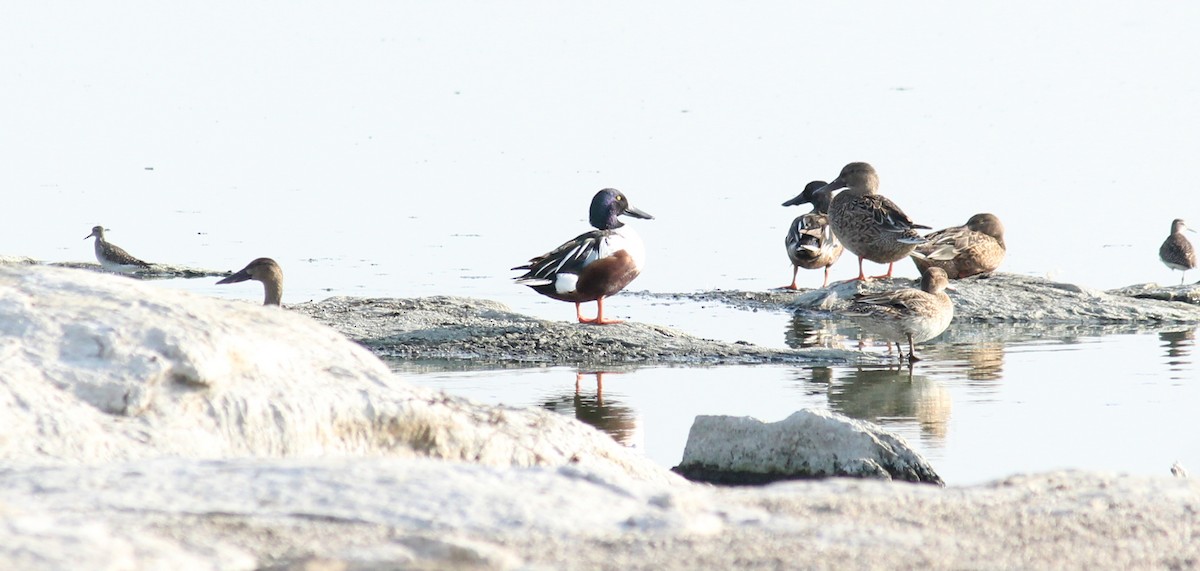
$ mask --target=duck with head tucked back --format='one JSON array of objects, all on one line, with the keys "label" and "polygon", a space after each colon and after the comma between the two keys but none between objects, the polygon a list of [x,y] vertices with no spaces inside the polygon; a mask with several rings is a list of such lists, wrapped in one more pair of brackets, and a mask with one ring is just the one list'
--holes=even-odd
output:
[{"label": "duck with head tucked back", "polygon": [[283,283],[283,274],[281,268],[272,258],[256,258],[242,269],[235,273],[217,282],[217,285],[243,282],[249,280],[259,281],[263,284],[265,294],[264,305],[270,305],[281,306]]},{"label": "duck with head tucked back", "polygon": [[[511,269],[529,271],[514,279],[517,284],[526,285],[541,294],[559,300],[575,303],[579,323],[606,324],[622,322],[603,318],[604,298],[618,293],[640,274],[645,258],[644,246],[638,234],[617,218],[624,215],[645,219],[654,219],[651,215],[633,207],[622,192],[607,187],[593,197],[589,211],[589,220],[595,230],[581,234],[550,252],[534,258],[526,264]],[[581,304],[590,301],[597,301],[597,316],[593,319],[585,319],[581,312]]]},{"label": "duck with head tucked back", "polygon": [[151,268],[150,264],[131,255],[123,249],[108,242],[105,238],[106,229],[98,225],[93,227],[91,234],[85,236],[84,240],[95,237],[94,252],[98,262],[105,270],[124,273],[132,272],[137,270]]},{"label": "duck with head tucked back", "polygon": [[875,294],[858,294],[846,311],[859,323],[863,330],[895,343],[903,361],[904,355],[900,346],[900,340],[907,340],[909,347],[908,359],[910,364],[921,359],[915,355],[914,344],[936,337],[946,330],[953,318],[954,310],[953,303],[945,292],[949,283],[945,271],[934,266],[922,272],[920,289],[907,288]]},{"label": "duck with head tucked back", "polygon": [[919,271],[923,271],[930,267],[941,267],[951,279],[959,279],[994,271],[1004,260],[1006,253],[1003,225],[997,217],[989,213],[979,213],[971,217],[965,225],[948,228],[925,235],[927,242],[917,246],[911,256]]},{"label": "duck with head tucked back", "polygon": [[1159,251],[1160,260],[1168,267],[1173,270],[1178,270],[1182,271],[1180,285],[1183,284],[1186,271],[1195,268],[1197,264],[1197,258],[1195,250],[1190,241],[1183,234],[1184,230],[1196,232],[1187,226],[1184,220],[1176,219],[1172,221],[1171,233],[1162,244]]},{"label": "duck with head tucked back", "polygon": [[788,256],[793,266],[793,276],[791,284],[782,288],[794,290],[798,289],[797,280],[798,269],[802,267],[808,269],[824,268],[824,279],[822,287],[828,287],[829,269],[840,257],[844,249],[834,234],[828,222],[828,213],[831,197],[830,192],[815,192],[826,185],[826,181],[812,181],[806,185],[802,193],[781,205],[788,206],[811,203],[813,208],[809,213],[796,217],[793,221],[785,238],[785,245]]},{"label": "duck with head tucked back", "polygon": [[831,201],[829,209],[829,218],[833,231],[844,247],[858,257],[860,271],[857,280],[866,280],[862,265],[864,259],[889,264],[887,273],[877,278],[891,278],[895,262],[908,256],[917,245],[926,242],[915,230],[930,227],[914,223],[892,200],[877,193],[879,178],[874,168],[866,162],[855,162],[846,165],[835,179],[817,192],[831,192],[841,190]]}]

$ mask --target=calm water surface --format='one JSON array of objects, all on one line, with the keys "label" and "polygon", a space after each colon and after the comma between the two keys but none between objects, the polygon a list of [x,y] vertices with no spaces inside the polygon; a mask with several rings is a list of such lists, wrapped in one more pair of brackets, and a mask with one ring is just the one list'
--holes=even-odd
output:
[{"label": "calm water surface", "polygon": [[[0,253],[54,261],[91,260],[88,230],[103,223],[111,240],[143,259],[234,271],[259,255],[278,259],[287,273],[286,303],[343,295],[404,297],[449,294],[496,299],[525,314],[568,320],[573,308],[510,284],[511,268],[585,230],[586,204],[598,188],[616,186],[657,220],[633,222],[647,243],[649,265],[632,288],[654,292],[772,288],[791,279],[782,244],[787,225],[802,210],[779,207],[812,179],[831,179],[847,161],[870,160],[882,174],[882,189],[918,221],[937,228],[960,224],[977,211],[993,211],[1007,224],[1010,256],[1003,269],[1104,289],[1149,281],[1177,283],[1155,255],[1173,217],[1200,220],[1200,199],[1181,174],[1200,154],[1200,74],[1179,72],[1193,64],[1200,3],[1161,2],[1021,7],[998,1],[917,6],[878,1],[850,5],[771,2],[748,6],[716,2],[569,4],[448,2],[427,4],[364,2],[347,5],[211,2],[200,6],[15,4],[0,20],[2,187],[10,215],[0,227]],[[1184,422],[1200,404],[1191,330],[973,329],[955,324],[914,370],[774,367],[648,368],[607,373],[601,393],[590,370],[578,383],[574,369],[454,371],[452,366],[394,364],[410,380],[491,402],[546,407],[591,421],[667,466],[677,462],[693,416],[736,413],[774,421],[801,407],[825,407],[882,423],[916,443],[950,482],[971,482],[1019,471],[1074,467],[1163,474],[1174,459],[1200,470],[1197,430]],[[778,347],[811,343],[852,344],[856,334],[838,324],[687,302],[621,295],[609,305],[614,316],[668,325],[702,336]],[[168,280],[158,285],[230,298],[259,299],[257,285]],[[834,268],[834,280],[857,274],[849,256]]]}]

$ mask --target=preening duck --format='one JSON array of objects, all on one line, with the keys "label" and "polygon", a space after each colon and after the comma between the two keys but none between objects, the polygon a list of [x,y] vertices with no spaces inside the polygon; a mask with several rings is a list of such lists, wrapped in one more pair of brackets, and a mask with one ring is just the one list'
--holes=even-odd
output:
[{"label": "preening duck", "polygon": [[[640,236],[618,218],[623,215],[646,219],[654,219],[651,215],[631,206],[626,196],[618,190],[607,188],[598,192],[592,199],[589,218],[591,225],[597,229],[579,235],[550,252],[531,259],[529,263],[512,269],[529,271],[514,279],[517,284],[526,285],[543,295],[556,299],[575,303],[578,321],[582,323],[605,324],[621,322],[603,318],[604,298],[616,294],[638,276],[644,263],[645,251]],[[593,319],[585,319],[581,312],[581,304],[590,301],[597,301],[597,316]]]}]

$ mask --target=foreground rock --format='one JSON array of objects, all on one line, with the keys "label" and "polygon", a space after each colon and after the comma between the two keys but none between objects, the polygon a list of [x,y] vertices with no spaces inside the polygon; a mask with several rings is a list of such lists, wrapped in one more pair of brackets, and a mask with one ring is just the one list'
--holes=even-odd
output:
[{"label": "foreground rock", "polygon": [[650,324],[630,322],[617,325],[593,326],[542,320],[514,313],[501,303],[467,298],[437,296],[417,299],[369,299],[338,297],[290,306],[292,310],[305,314],[364,344],[383,357],[399,359],[450,359],[499,364],[510,363],[548,363],[574,365],[604,365],[638,363],[660,363],[705,365],[718,364],[811,363],[842,364],[877,362],[878,358],[857,351],[829,348],[794,350],[764,348],[744,343],[728,343],[695,337],[679,331]]},{"label": "foreground rock", "polygon": [[1062,473],[1015,477],[992,484],[959,489],[854,480],[780,483],[763,488],[680,487],[633,480],[614,473],[573,468],[499,468],[414,458],[201,460],[169,459],[95,466],[7,467],[0,475],[0,568],[241,569],[681,569],[978,569],[1188,569],[1200,565],[1200,542],[1195,541],[1194,522],[1200,510],[1200,485],[1191,479]]},{"label": "foreground rock", "polygon": [[775,569],[782,567],[896,569],[1019,568],[1190,568],[1200,564],[1193,523],[1200,510],[1200,483],[1180,478],[1135,478],[1082,474],[1057,474],[1012,478],[993,485],[954,489],[847,480],[726,489],[691,484],[621,448],[593,429],[549,412],[483,406],[408,386],[362,347],[294,312],[194,296],[111,275],[35,266],[0,268],[0,557],[0,569],[442,569]]},{"label": "foreground rock", "polygon": [[500,466],[606,465],[635,477],[666,481],[675,479],[648,460],[625,450],[600,432],[549,411],[483,406],[399,381],[373,354],[332,330],[287,310],[202,297],[156,287],[128,278],[84,271],[31,266],[0,268],[0,410],[0,457],[8,461],[103,462],[169,456],[199,458],[376,455],[453,458]]},{"label": "foreground rock", "polygon": [[778,422],[766,423],[750,417],[698,416],[691,427],[681,463],[672,470],[691,480],[725,484],[759,484],[783,480],[824,478],[842,476],[928,483],[943,485],[943,481],[925,459],[901,438],[877,426],[828,411],[801,410]]},{"label": "foreground rock", "polygon": [[[955,320],[991,323],[1066,323],[1089,324],[1126,323],[1200,323],[1200,306],[1194,300],[1200,300],[1200,285],[1166,288],[1136,286],[1107,292],[1035,277],[1003,273],[953,281],[953,291],[947,291],[955,305]],[[706,301],[718,301],[746,309],[802,310],[826,312],[843,310],[856,293],[884,291],[901,287],[916,287],[916,280],[898,279],[841,283],[825,288],[796,292],[773,291],[763,292],[717,291],[694,294],[669,294],[635,293],[645,297],[685,298]]]}]

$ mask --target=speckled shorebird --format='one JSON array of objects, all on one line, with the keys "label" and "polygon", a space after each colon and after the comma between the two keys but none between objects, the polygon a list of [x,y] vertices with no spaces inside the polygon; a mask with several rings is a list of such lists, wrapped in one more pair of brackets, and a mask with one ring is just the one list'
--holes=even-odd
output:
[{"label": "speckled shorebird", "polygon": [[283,273],[280,267],[272,258],[256,258],[241,270],[217,282],[218,285],[242,282],[249,280],[259,281],[263,284],[265,293],[264,305],[281,305],[283,285]]},{"label": "speckled shorebird", "polygon": [[131,255],[123,249],[107,241],[104,234],[106,229],[99,225],[92,228],[92,232],[84,240],[95,237],[94,248],[96,259],[103,268],[110,271],[126,273],[149,268],[150,264]]},{"label": "speckled shorebird", "polygon": [[907,288],[875,294],[861,294],[855,297],[846,313],[859,318],[858,322],[864,331],[895,343],[903,361],[903,356],[900,340],[907,340],[909,345],[908,359],[910,363],[920,360],[915,354],[915,343],[926,341],[939,335],[950,325],[954,312],[953,303],[945,292],[949,282],[945,271],[940,268],[932,267],[922,273],[920,289]]},{"label": "speckled shorebird", "polygon": [[950,279],[959,279],[993,271],[1001,264],[1006,254],[1003,225],[997,217],[989,213],[980,213],[971,217],[965,225],[948,228],[925,235],[927,242],[917,246],[911,256],[918,269],[923,272],[930,266],[944,269]]},{"label": "speckled shorebird", "polygon": [[809,269],[824,268],[824,279],[822,287],[828,286],[830,268],[842,255],[843,247],[834,234],[828,222],[828,214],[831,197],[831,192],[815,192],[826,185],[826,181],[812,181],[806,185],[802,193],[781,205],[788,206],[810,203],[814,206],[809,213],[796,217],[793,221],[785,238],[785,244],[788,256],[793,266],[792,283],[783,289],[798,289],[797,281],[798,269],[802,267]]},{"label": "speckled shorebird", "polygon": [[1183,234],[1183,230],[1196,231],[1188,227],[1183,219],[1176,219],[1172,222],[1171,233],[1161,245],[1159,251],[1160,260],[1168,267],[1182,272],[1180,284],[1182,285],[1187,270],[1195,268],[1197,264],[1196,252],[1192,244]]},{"label": "speckled shorebird", "polygon": [[[546,254],[531,259],[529,263],[512,269],[529,271],[515,279],[516,283],[529,286],[540,294],[559,300],[575,303],[578,321],[582,323],[605,324],[621,322],[603,318],[604,298],[618,293],[639,275],[645,256],[644,246],[639,236],[617,218],[623,214],[644,219],[654,219],[651,215],[632,207],[624,194],[614,189],[607,188],[600,191],[593,197],[589,211],[590,224],[597,229],[582,234]],[[593,319],[585,319],[581,313],[581,302],[597,301],[597,316]]]},{"label": "speckled shorebird", "polygon": [[835,179],[817,192],[843,190],[832,199],[829,209],[829,220],[834,233],[845,248],[858,256],[860,272],[856,280],[866,280],[862,265],[864,259],[888,264],[888,272],[876,278],[891,278],[895,262],[908,256],[917,244],[926,242],[915,230],[930,228],[915,223],[891,200],[877,193],[879,181],[876,171],[869,163],[855,162],[846,165]]}]

